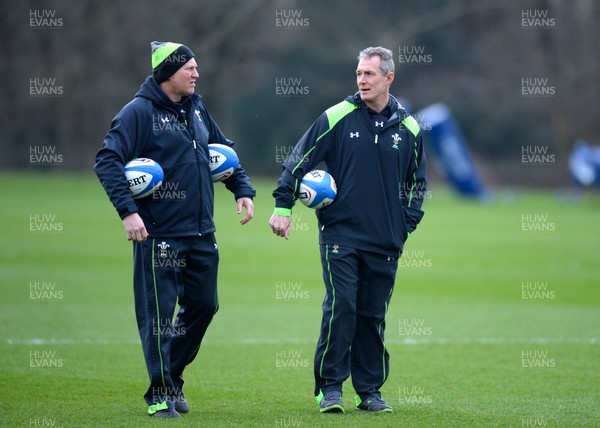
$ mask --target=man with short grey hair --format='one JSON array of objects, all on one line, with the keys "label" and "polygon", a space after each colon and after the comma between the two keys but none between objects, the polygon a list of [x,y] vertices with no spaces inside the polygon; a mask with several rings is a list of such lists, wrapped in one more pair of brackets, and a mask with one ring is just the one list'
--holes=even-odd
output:
[{"label": "man with short grey hair", "polygon": [[305,174],[323,162],[337,183],[337,195],[333,203],[317,211],[321,259],[325,289],[321,330],[314,361],[315,394],[321,413],[343,413],[342,388],[344,382],[351,374],[357,410],[369,412],[393,412],[392,408],[381,398],[380,389],[389,375],[389,356],[384,342],[385,316],[391,299],[399,258],[408,235],[415,230],[423,215],[421,207],[426,191],[426,166],[420,128],[416,120],[406,112],[389,91],[394,78],[394,63],[391,50],[380,47],[372,47],[359,52],[356,74],[358,92],[325,111],[302,137],[283,166],[283,171],[273,195],[275,199],[275,210],[269,222],[273,232],[280,237],[289,238],[291,212],[299,193],[299,184]]},{"label": "man with short grey hair", "polygon": [[357,59],[360,61],[368,59],[376,55],[380,57],[380,67],[383,75],[387,75],[390,73],[395,73],[395,64],[393,59],[393,55],[391,50],[381,47],[369,47],[359,52]]}]

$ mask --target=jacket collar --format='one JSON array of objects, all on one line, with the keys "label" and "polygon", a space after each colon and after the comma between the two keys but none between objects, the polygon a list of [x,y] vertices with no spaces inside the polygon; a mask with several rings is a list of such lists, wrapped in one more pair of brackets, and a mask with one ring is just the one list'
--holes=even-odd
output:
[{"label": "jacket collar", "polygon": [[147,77],[134,97],[140,97],[148,99],[164,107],[178,112],[183,105],[184,109],[192,100],[201,100],[200,95],[194,94],[182,98],[182,100],[178,103],[174,103],[163,91],[158,84],[155,78],[152,75]]},{"label": "jacket collar", "polygon": [[[400,121],[410,115],[402,106],[394,96],[390,94],[389,97],[389,101],[388,105],[391,111],[391,115],[390,119],[397,117]],[[364,108],[365,109],[367,108],[366,104],[362,100],[358,91],[355,94],[347,97],[346,100],[356,105],[360,109]]]}]

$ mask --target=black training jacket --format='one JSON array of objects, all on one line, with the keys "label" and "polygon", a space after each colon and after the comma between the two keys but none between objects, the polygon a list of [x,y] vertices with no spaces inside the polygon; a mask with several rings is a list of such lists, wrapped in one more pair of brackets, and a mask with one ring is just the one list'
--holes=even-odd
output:
[{"label": "black training jacket", "polygon": [[421,130],[416,120],[406,112],[394,97],[390,96],[391,117],[382,123],[375,124],[358,93],[325,111],[305,133],[283,165],[284,171],[273,194],[276,201],[276,213],[290,213],[297,198],[300,181],[305,174],[325,162],[326,168],[336,181],[338,194],[332,204],[315,212],[320,226],[320,244],[338,245],[377,252],[396,257],[401,253],[408,234],[414,231],[423,216],[421,208],[426,192],[426,164],[423,148]]},{"label": "black training jacket", "polygon": [[[121,219],[134,212],[139,213],[150,235],[160,237],[179,237],[205,235],[216,231],[213,220],[214,202],[214,191],[209,164],[208,143],[219,143],[235,147],[223,134],[209,114],[197,93],[184,98],[181,103],[173,103],[161,89],[153,77],[149,76],[135,96],[115,117],[96,158],[94,169]],[[151,158],[160,164],[165,174],[162,186],[151,195],[141,199],[133,200],[123,171],[125,163],[137,157]],[[255,192],[243,168],[239,167],[224,183],[237,199],[244,197],[254,197]]]}]

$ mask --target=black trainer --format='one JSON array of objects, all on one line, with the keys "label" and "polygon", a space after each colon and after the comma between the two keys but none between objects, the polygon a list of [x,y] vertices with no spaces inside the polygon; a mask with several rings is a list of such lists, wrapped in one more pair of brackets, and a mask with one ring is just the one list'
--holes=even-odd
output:
[{"label": "black trainer", "polygon": [[184,413],[184,414],[189,412],[189,406],[187,401],[183,393],[181,393],[173,400],[174,408],[178,413]]},{"label": "black trainer", "polygon": [[321,392],[316,398],[317,402],[319,405],[321,413],[345,413],[342,400],[342,391],[330,391],[326,393]]},{"label": "black trainer", "polygon": [[172,409],[164,409],[156,412],[152,414],[150,414],[151,417],[158,418],[180,418],[179,414],[176,410]]},{"label": "black trainer", "polygon": [[355,399],[356,403],[356,409],[359,411],[364,411],[376,413],[393,413],[393,408],[386,403],[380,396],[376,395],[372,395],[368,397],[364,400],[361,400],[360,396],[356,395]]}]

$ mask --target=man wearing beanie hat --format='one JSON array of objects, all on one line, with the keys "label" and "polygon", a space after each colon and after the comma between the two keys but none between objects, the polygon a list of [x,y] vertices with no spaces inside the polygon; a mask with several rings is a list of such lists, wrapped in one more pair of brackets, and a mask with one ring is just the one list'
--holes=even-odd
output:
[{"label": "man wearing beanie hat", "polygon": [[181,44],[166,42],[157,42],[155,41],[151,43],[152,51],[152,59],[153,75],[159,85],[168,79],[184,65],[195,56],[191,50],[186,46]]},{"label": "man wearing beanie hat", "polygon": [[[214,192],[209,160],[208,144],[217,143],[234,147],[233,143],[225,137],[208,112],[199,95],[194,93],[198,76],[195,56],[187,46],[175,42],[151,42],[152,54],[152,75],[147,78],[133,99],[116,115],[97,155],[94,169],[123,223],[128,239],[133,241],[134,265],[134,297],[137,322],[150,382],[144,398],[148,405],[148,414],[154,417],[173,418],[190,410],[182,391],[184,368],[193,361],[199,350],[202,339],[218,307],[217,284],[218,253],[213,218]],[[134,200],[123,171],[125,163],[140,157],[150,158],[162,166],[164,179],[159,191],[144,198]],[[236,200],[238,214],[246,213],[239,222],[244,225],[252,219],[254,190],[243,168],[239,165],[234,173],[223,182]],[[172,321],[177,303],[179,307],[176,319]]]}]

